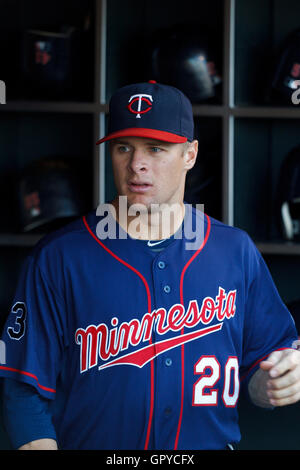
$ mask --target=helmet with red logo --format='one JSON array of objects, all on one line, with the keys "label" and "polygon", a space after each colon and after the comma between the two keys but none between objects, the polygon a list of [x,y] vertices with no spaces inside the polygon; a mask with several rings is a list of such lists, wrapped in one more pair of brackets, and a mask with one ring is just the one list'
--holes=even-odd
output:
[{"label": "helmet with red logo", "polygon": [[278,205],[280,225],[283,237],[287,240],[292,241],[300,241],[300,146],[295,147],[288,153],[283,162],[280,170],[280,174],[278,184]]},{"label": "helmet with red logo", "polygon": [[222,81],[220,52],[217,37],[213,32],[207,32],[202,28],[201,32],[194,33],[184,28],[163,32],[155,47],[153,48],[151,60],[152,64],[152,73],[154,78],[159,81],[179,88],[192,102],[197,103],[214,99],[220,99],[221,85]]},{"label": "helmet with red logo", "polygon": [[272,83],[272,97],[274,101],[282,101],[286,104],[292,104],[292,94],[299,88],[300,82],[300,31],[296,31],[286,38],[282,46],[282,50],[279,59],[279,61],[276,67]]},{"label": "helmet with red logo", "polygon": [[76,164],[75,159],[59,158],[45,158],[37,161],[26,167],[22,173],[19,185],[19,199],[21,218],[21,229],[25,232],[40,230],[45,230],[57,228],[72,219],[81,215],[86,209],[80,183],[79,176],[76,170]]}]

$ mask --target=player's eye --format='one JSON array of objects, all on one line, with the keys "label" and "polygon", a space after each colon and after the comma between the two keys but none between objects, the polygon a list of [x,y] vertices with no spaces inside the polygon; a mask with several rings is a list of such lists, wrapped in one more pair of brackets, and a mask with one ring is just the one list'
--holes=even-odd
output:
[{"label": "player's eye", "polygon": [[163,151],[163,149],[159,147],[151,147],[150,150],[152,153],[158,153]]},{"label": "player's eye", "polygon": [[117,148],[118,152],[121,153],[125,153],[130,151],[130,147],[126,145],[119,145]]}]

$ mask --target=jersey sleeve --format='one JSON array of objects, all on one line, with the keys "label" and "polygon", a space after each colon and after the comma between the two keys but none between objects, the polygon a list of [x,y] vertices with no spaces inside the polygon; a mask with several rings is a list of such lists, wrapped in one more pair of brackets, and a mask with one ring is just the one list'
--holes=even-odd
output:
[{"label": "jersey sleeve", "polygon": [[17,287],[11,309],[4,326],[1,339],[5,345],[5,364],[0,364],[0,376],[11,378],[33,385],[40,394],[46,398],[55,399],[56,383],[60,371],[62,354],[66,344],[64,339],[66,311],[63,300],[55,287],[50,283],[42,269],[36,256],[31,255],[27,258],[22,267]]},{"label": "jersey sleeve", "polygon": [[243,338],[243,361],[240,369],[242,385],[247,385],[252,375],[259,368],[259,363],[273,351],[292,347],[293,343],[297,338],[297,332],[293,318],[281,298],[265,262],[261,255],[250,238],[248,238],[248,251],[246,263],[245,304],[245,312]]},{"label": "jersey sleeve", "polygon": [[6,378],[3,382],[3,421],[13,449],[17,449],[23,445],[35,440],[47,438],[57,440],[55,429],[52,420],[52,416],[49,404],[50,400],[43,397],[37,392],[35,388],[25,383],[11,379]]}]

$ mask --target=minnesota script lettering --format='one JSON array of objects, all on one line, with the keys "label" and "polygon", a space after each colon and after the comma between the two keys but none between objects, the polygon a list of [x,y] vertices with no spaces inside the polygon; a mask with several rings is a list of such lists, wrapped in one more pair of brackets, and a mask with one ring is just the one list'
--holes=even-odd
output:
[{"label": "minnesota script lettering", "polygon": [[[216,299],[205,297],[200,308],[197,300],[191,300],[186,308],[181,304],[174,304],[168,311],[164,308],[160,308],[144,315],[141,320],[134,318],[128,322],[124,322],[119,325],[119,320],[116,316],[111,319],[111,330],[104,322],[97,325],[90,325],[85,328],[78,328],[75,333],[75,343],[80,346],[80,373],[85,372],[89,369],[98,365],[99,359],[106,362],[99,366],[99,370],[109,367],[124,364],[135,366],[141,368],[155,357],[173,348],[217,331],[221,330],[225,319],[230,320],[236,313],[236,290],[227,292],[220,286]],[[162,336],[171,331],[182,333],[173,337],[152,343],[153,332]],[[126,351],[130,345],[136,347],[143,345],[146,341],[150,344],[124,355],[119,356],[121,352]],[[183,329],[190,329],[201,325],[201,329],[183,334]]]}]

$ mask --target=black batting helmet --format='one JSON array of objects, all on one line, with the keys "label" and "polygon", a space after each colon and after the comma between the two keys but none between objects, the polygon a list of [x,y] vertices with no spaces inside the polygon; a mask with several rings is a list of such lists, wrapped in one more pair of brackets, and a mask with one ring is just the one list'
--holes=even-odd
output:
[{"label": "black batting helmet", "polygon": [[80,183],[78,175],[73,164],[74,160],[65,158],[47,158],[36,161],[24,169],[20,178],[19,187],[19,198],[21,217],[21,229],[25,232],[41,229],[55,228],[60,225],[71,219],[81,215],[84,208],[82,196],[80,189]]},{"label": "black batting helmet", "polygon": [[220,92],[220,86],[222,82],[220,60],[218,54],[218,49],[214,33],[201,31],[202,32],[192,33],[183,29],[163,32],[161,36],[153,50],[151,59],[152,65],[152,76],[160,82],[174,86],[184,92],[189,99],[194,103],[198,103],[209,100],[216,97]]},{"label": "black batting helmet", "polygon": [[284,160],[281,167],[278,185],[278,195],[280,224],[283,236],[287,240],[300,240],[300,145],[292,149],[287,155]]}]

